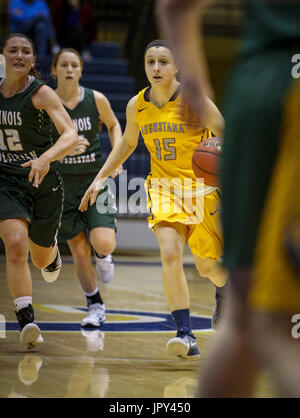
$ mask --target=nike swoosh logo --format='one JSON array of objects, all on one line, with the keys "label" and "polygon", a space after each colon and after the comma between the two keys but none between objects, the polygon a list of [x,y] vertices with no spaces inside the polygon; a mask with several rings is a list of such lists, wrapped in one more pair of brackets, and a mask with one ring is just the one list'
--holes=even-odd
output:
[{"label": "nike swoosh logo", "polygon": [[214,212],[210,212],[210,215],[213,216],[218,210],[217,208]]},{"label": "nike swoosh logo", "polygon": [[148,107],[145,107],[141,109],[138,109],[138,112],[140,112],[146,109]]},{"label": "nike swoosh logo", "polygon": [[55,188],[52,188],[52,191],[56,191],[60,186],[60,185]]}]

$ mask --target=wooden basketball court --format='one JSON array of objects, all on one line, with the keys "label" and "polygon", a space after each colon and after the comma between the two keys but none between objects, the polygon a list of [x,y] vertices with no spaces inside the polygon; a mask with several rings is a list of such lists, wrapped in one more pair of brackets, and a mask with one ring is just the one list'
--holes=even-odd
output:
[{"label": "wooden basketball court", "polygon": [[[208,280],[199,277],[188,255],[185,259],[185,268],[191,295],[191,311],[193,327],[201,354],[201,359],[197,362],[174,358],[166,354],[165,349],[166,342],[175,334],[162,289],[160,260],[158,255],[143,254],[136,256],[115,255],[116,264],[115,275],[112,282],[106,285],[99,283],[99,288],[107,309],[106,322],[97,330],[85,331],[80,328],[80,322],[85,313],[85,298],[74,272],[72,258],[63,257],[63,267],[59,279],[53,283],[46,283],[37,269],[31,265],[33,281],[33,301],[36,319],[42,330],[44,344],[36,351],[26,351],[20,343],[13,303],[8,291],[5,275],[5,257],[0,257],[0,313],[6,322],[6,327],[0,329],[0,397],[75,398],[195,398],[198,376],[209,349],[209,343],[214,333],[210,328],[210,317],[214,303],[214,287]],[[261,376],[257,390],[256,397],[275,397],[276,395],[268,376]]]}]

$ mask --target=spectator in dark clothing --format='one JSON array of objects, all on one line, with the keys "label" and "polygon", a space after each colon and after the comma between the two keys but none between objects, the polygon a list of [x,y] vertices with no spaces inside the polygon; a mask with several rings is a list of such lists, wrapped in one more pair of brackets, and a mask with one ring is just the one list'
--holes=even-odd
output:
[{"label": "spectator in dark clothing", "polygon": [[25,34],[33,40],[36,46],[38,56],[42,57],[48,54],[49,46],[53,53],[57,53],[59,48],[56,42],[54,28],[52,22],[51,14],[47,2],[44,0],[10,0],[8,10],[11,32],[14,33],[20,33]]},{"label": "spectator in dark clothing", "polygon": [[72,48],[78,51],[82,56],[85,61],[91,61],[92,57],[89,49],[90,45],[96,38],[96,25],[93,17],[91,4],[87,1],[81,0],[54,0],[51,4],[51,10],[53,21],[55,25],[57,39],[61,48]]}]

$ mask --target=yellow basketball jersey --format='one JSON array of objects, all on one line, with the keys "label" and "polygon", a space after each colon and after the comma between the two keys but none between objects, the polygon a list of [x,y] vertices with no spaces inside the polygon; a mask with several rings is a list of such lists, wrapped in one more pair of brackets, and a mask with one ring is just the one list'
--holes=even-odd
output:
[{"label": "yellow basketball jersey", "polygon": [[[149,99],[150,86],[138,93],[136,102],[135,113],[135,118],[146,146],[150,154],[151,170],[151,178],[180,179],[183,185],[185,179],[191,179],[191,183],[195,186],[196,181],[194,173],[192,169],[192,158],[194,150],[200,142],[212,136],[212,134],[208,129],[200,127],[190,128],[180,117],[181,94],[179,88],[166,104],[160,108],[156,107]],[[205,194],[212,192],[215,188],[208,186],[204,186]]]}]

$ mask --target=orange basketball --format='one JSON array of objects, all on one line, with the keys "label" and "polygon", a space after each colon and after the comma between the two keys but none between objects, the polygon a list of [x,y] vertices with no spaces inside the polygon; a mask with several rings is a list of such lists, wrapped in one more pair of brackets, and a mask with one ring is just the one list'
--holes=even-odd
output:
[{"label": "orange basketball", "polygon": [[203,141],[198,145],[193,154],[192,161],[192,166],[194,173],[197,178],[203,178],[205,184],[210,186],[217,187],[219,186],[219,176],[220,156],[222,151],[223,143],[223,139],[221,138],[212,137]]}]

